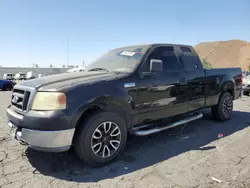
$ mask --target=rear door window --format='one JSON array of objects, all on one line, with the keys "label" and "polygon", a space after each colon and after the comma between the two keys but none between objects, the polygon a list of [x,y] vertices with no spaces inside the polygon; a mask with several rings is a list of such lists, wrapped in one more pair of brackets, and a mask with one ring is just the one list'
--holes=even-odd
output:
[{"label": "rear door window", "polygon": [[194,71],[198,69],[199,67],[199,60],[198,56],[194,55],[190,49],[191,48],[185,47],[180,47],[181,51],[182,51],[181,60],[182,63],[185,70],[190,71]]}]

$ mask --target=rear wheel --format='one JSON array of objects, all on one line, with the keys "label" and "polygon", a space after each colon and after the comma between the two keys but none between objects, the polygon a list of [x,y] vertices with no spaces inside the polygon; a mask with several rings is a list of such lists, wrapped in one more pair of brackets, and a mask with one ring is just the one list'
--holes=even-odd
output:
[{"label": "rear wheel", "polygon": [[86,120],[82,123],[77,131],[75,141],[75,151],[79,158],[89,164],[93,166],[102,166],[110,162],[115,159],[124,148],[126,143],[127,137],[127,132],[126,125],[123,119],[119,116],[114,113],[108,112],[100,112],[93,115]]},{"label": "rear wheel", "polygon": [[212,107],[211,110],[212,115],[216,120],[223,121],[223,122],[228,120],[231,119],[233,108],[233,99],[232,95],[228,92],[223,92],[221,96],[217,105]]}]

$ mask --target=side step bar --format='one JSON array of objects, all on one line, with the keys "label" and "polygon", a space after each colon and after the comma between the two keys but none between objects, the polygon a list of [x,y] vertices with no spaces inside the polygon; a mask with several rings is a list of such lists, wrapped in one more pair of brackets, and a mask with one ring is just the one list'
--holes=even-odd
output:
[{"label": "side step bar", "polygon": [[153,129],[144,130],[140,130],[142,129],[147,127],[148,126],[143,126],[138,128],[133,131],[133,135],[134,134],[138,136],[144,136],[156,133],[172,128],[179,126],[183,124],[185,124],[192,121],[199,119],[203,117],[203,114],[202,113],[198,113],[194,115],[185,119],[175,122],[168,124],[166,126],[156,127],[151,128]]}]

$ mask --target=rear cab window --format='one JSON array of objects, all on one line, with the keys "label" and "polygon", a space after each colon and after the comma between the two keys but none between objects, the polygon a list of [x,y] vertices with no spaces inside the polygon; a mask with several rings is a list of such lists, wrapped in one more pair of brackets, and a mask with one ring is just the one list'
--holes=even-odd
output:
[{"label": "rear cab window", "polygon": [[188,47],[180,47],[181,53],[181,57],[180,59],[185,70],[188,71],[196,71],[196,70],[201,68],[200,66],[200,62],[198,56],[192,52],[192,50]]}]

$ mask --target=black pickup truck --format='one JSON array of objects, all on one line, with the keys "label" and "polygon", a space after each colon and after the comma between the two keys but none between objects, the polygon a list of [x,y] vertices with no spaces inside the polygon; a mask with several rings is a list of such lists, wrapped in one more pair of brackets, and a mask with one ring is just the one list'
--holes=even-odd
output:
[{"label": "black pickup truck", "polygon": [[23,82],[15,86],[11,98],[11,103],[7,108],[8,123],[11,134],[16,140],[34,149],[42,151],[60,152],[68,150],[72,145],[80,159],[94,166],[101,166],[113,160],[124,149],[128,134],[134,134],[140,136],[153,134],[203,117],[199,110],[211,107],[212,116],[219,121],[228,121],[231,117],[234,100],[240,97],[242,86],[242,72],[240,68],[211,69],[204,69],[197,54],[191,46],[172,44],[152,44],[125,47],[112,50],[105,54],[88,66],[84,72],[59,74],[40,78]]}]

